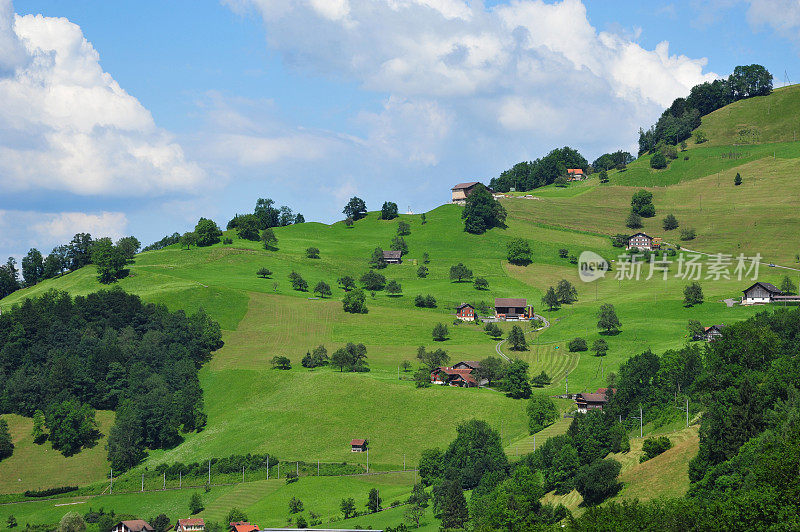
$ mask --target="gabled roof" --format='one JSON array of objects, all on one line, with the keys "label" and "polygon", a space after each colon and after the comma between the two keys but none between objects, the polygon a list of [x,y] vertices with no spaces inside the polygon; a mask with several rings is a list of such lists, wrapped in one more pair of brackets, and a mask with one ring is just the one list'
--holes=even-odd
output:
[{"label": "gabled roof", "polygon": [[462,308],[469,307],[474,309],[475,307],[471,305],[468,303],[463,303],[456,307],[456,310],[461,310]]},{"label": "gabled roof", "polygon": [[352,439],[351,442],[351,446],[363,446],[366,442],[366,440],[364,439]]},{"label": "gabled roof", "polygon": [[478,184],[480,183],[478,182],[467,182],[463,183],[460,183],[454,186],[451,190],[459,190],[468,189],[473,187]]},{"label": "gabled roof", "polygon": [[651,240],[654,238],[642,232],[637,232],[637,233],[628,237],[628,241],[629,241],[635,237],[639,236],[643,236]]},{"label": "gabled roof", "polygon": [[567,169],[567,172],[570,174],[582,174],[584,173],[582,169],[578,168],[579,169]]},{"label": "gabled roof", "polygon": [[231,531],[240,532],[258,532],[259,530],[258,526],[247,522],[233,522],[229,524]]},{"label": "gabled roof", "polygon": [[480,362],[478,361],[461,361],[456,364],[456,365],[461,364],[468,366],[469,368],[476,369],[480,367]]},{"label": "gabled roof", "polygon": [[495,298],[495,307],[527,307],[527,299],[523,298]]},{"label": "gabled roof", "polygon": [[588,403],[607,403],[608,401],[607,395],[604,393],[581,393],[576,397],[576,401],[581,399]]},{"label": "gabled roof", "polygon": [[140,519],[132,520],[121,521],[121,523],[130,530],[134,532],[149,531],[153,531],[154,529],[150,524],[145,521]]},{"label": "gabled roof", "polygon": [[177,523],[175,528],[184,527],[189,527],[200,526],[204,527],[205,525],[204,519],[200,518],[188,518],[186,519],[178,519]]},{"label": "gabled roof", "polygon": [[708,332],[709,330],[714,329],[720,331],[726,326],[723,324],[719,325],[713,325],[708,327],[704,327],[704,331]]},{"label": "gabled roof", "polygon": [[384,259],[400,259],[402,256],[402,251],[396,250],[385,250],[384,252],[383,250],[383,255]]},{"label": "gabled roof", "polygon": [[753,288],[760,285],[763,288],[772,294],[779,294],[783,293],[776,287],[770,283],[764,282],[757,282],[752,285],[743,291],[745,294]]}]

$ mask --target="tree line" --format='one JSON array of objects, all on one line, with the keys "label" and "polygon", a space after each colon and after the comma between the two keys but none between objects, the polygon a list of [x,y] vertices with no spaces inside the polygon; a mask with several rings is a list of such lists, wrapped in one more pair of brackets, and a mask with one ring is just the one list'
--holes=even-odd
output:
[{"label": "tree line", "polygon": [[1,299],[22,288],[33,286],[44,280],[57,277],[79,269],[89,264],[96,264],[98,280],[104,284],[113,283],[127,273],[125,267],[134,257],[141,247],[139,240],[132,236],[120,238],[115,244],[109,237],[95,239],[88,233],[77,233],[68,244],[55,246],[46,257],[37,248],[31,248],[21,261],[20,269],[13,257],[9,257],[5,264],[0,265],[0,299]]},{"label": "tree line", "polygon": [[589,166],[587,160],[576,150],[567,146],[555,149],[542,158],[531,161],[525,161],[517,163],[511,168],[502,172],[499,176],[491,179],[489,187],[493,190],[499,192],[508,192],[513,188],[518,191],[529,190],[554,183],[558,177],[566,175],[568,168],[579,168],[586,172]]},{"label": "tree line", "polygon": [[122,471],[132,467],[144,457],[145,449],[170,448],[181,441],[180,433],[202,429],[206,422],[197,371],[222,344],[220,328],[202,309],[188,316],[182,311],[171,312],[163,305],[145,304],[137,297],[116,288],[73,298],[65,292],[49,291],[38,298],[30,298],[0,316],[0,412],[34,417],[34,437],[40,442],[50,438],[54,447],[69,456],[97,440],[95,409],[116,410],[116,421],[109,434],[109,458],[115,470]]}]

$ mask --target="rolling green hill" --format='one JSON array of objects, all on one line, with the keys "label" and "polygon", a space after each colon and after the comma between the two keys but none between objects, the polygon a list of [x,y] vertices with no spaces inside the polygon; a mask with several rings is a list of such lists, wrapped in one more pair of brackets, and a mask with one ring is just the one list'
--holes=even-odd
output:
[{"label": "rolling green hill", "polygon": [[[496,343],[474,324],[453,324],[453,307],[462,302],[491,302],[494,297],[526,297],[552,325],[539,333],[526,328],[530,350],[514,353],[503,347],[502,352],[528,361],[531,375],[545,370],[554,380],[544,393],[595,391],[630,356],[650,348],[658,352],[687,343],[686,321],[696,318],[704,324],[729,323],[749,317],[761,309],[725,306],[723,298],[737,298],[750,282],[733,279],[702,280],[706,303],[687,309],[682,303],[685,279],[615,280],[613,272],[591,284],[580,283],[577,267],[557,254],[561,247],[576,255],[587,249],[611,259],[618,253],[607,236],[630,232],[624,225],[632,192],[644,186],[653,192],[657,216],[646,220],[644,231],[701,252],[764,256],[758,280],[779,284],[784,274],[798,278],[799,271],[767,268],[767,262],[796,267],[798,217],[794,193],[800,181],[800,143],[785,138],[800,108],[792,105],[800,90],[792,86],[767,97],[739,102],[703,118],[710,142],[690,148],[664,171],[651,170],[646,157],[632,163],[626,172],[613,172],[607,186],[592,180],[562,188],[548,187],[502,200],[508,212],[508,227],[477,236],[464,233],[460,206],[446,205],[427,213],[427,224],[414,214],[399,217],[412,225],[404,263],[380,271],[403,285],[403,296],[391,297],[382,292],[367,297],[368,314],[344,314],[336,281],[342,275],[361,276],[374,247],[388,248],[398,222],[378,220],[375,212],[354,225],[306,223],[277,229],[277,251],[268,251],[227,231],[234,243],[187,250],[174,247],[140,254],[119,286],[149,301],[189,311],[202,307],[222,325],[225,345],[200,372],[209,424],[203,432],[190,434],[174,449],[152,452],[139,469],[173,461],[189,462],[236,453],[269,453],[283,460],[363,463],[367,457],[350,454],[349,439],[363,436],[371,441],[370,467],[381,471],[416,464],[423,449],[448,445],[459,422],[474,417],[488,420],[499,431],[510,456],[530,448],[524,404],[491,389],[415,388],[410,373],[397,369],[404,360],[414,361],[418,345],[446,348],[452,360],[477,360],[496,354]],[[11,430],[18,450],[0,465],[0,492],[9,493],[46,485],[104,483],[108,470],[101,444],[70,459],[81,468],[79,475],[56,453],[34,445],[26,432],[26,419],[13,417]],[[366,344],[370,373],[340,373],[330,368],[310,370],[300,366],[302,355],[321,343],[331,352],[350,341]],[[590,344],[599,337],[596,314],[601,303],[613,303],[623,325],[621,334],[607,338],[611,350],[605,358],[567,351],[568,340],[581,335]],[[91,266],[15,293],[0,302],[2,309],[53,288],[84,295],[102,288]],[[636,489],[645,490],[661,475],[684,473],[686,461],[697,445],[687,443],[684,454],[630,470],[649,474]],[[577,285],[579,302],[554,311],[541,310],[541,295],[562,278]],[[520,236],[531,242],[534,262],[526,267],[509,265],[505,259],[507,242]],[[293,291],[287,278],[290,271],[298,271],[312,287],[320,280],[333,286],[331,299],[315,299],[313,294]],[[490,283],[487,292],[448,279],[449,267],[461,261]],[[667,213],[676,214],[682,227],[695,227],[699,236],[692,242],[679,242],[677,232],[665,233],[659,225]],[[759,129],[758,144],[731,145],[731,131],[749,119]],[[751,107],[765,105],[782,120],[771,128]],[[432,341],[431,330],[439,321],[449,326],[449,339],[441,344]],[[287,355],[294,366],[288,371],[273,370],[269,362],[274,355]],[[417,294],[435,296],[438,308],[417,309],[412,302]],[[424,253],[430,254],[429,277],[416,276]],[[269,507],[267,485],[261,498],[253,499],[252,508]],[[310,245],[320,249],[321,259],[307,259],[305,251]],[[177,491],[171,503],[183,505],[190,494]],[[275,272],[269,280],[255,276],[261,266]],[[547,430],[548,437],[566,429],[563,422]],[[736,171],[745,179],[740,187],[732,185]],[[238,488],[225,488],[213,496],[227,496]],[[633,486],[639,477],[630,473],[628,482]],[[670,492],[683,490],[682,480]]]}]

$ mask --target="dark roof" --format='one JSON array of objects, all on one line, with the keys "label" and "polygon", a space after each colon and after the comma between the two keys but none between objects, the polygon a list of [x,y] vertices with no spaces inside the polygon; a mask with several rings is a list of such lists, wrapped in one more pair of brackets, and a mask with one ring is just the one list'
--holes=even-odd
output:
[{"label": "dark roof", "polygon": [[366,442],[366,440],[364,439],[352,439],[351,442],[351,446],[363,446]]},{"label": "dark roof", "polygon": [[400,259],[402,256],[402,251],[396,250],[385,250],[384,252],[383,250],[383,255],[384,259]]},{"label": "dark roof", "polygon": [[476,307],[474,307],[468,303],[463,303],[456,307],[456,310],[459,310],[465,307],[469,307],[474,309]]},{"label": "dark roof", "polygon": [[773,294],[779,294],[783,293],[776,287],[770,283],[764,282],[757,282],[752,285],[743,291],[745,294],[753,288],[759,285],[763,288],[769,292]]},{"label": "dark roof", "polygon": [[125,525],[128,529],[135,532],[148,531],[153,531],[154,529],[150,524],[145,521],[140,519],[132,520],[121,521],[121,524]]},{"label": "dark roof", "polygon": [[466,182],[464,183],[460,183],[454,186],[451,190],[468,189],[473,187],[478,184],[480,183],[478,182]]},{"label": "dark roof", "polygon": [[637,236],[643,236],[651,240],[654,238],[642,232],[637,232],[637,233],[628,237],[628,241]]},{"label": "dark roof", "polygon": [[708,327],[703,328],[706,332],[712,329],[715,329],[719,331],[726,326],[725,324],[717,325],[716,324]]},{"label": "dark roof", "polygon": [[524,298],[495,298],[495,307],[527,307],[527,300]]},{"label": "dark roof", "polygon": [[582,400],[588,403],[604,403],[608,402],[607,394],[603,393],[582,393],[577,396],[576,400]]},{"label": "dark roof", "polygon": [[473,369],[476,369],[480,367],[480,362],[478,361],[461,361],[455,365],[462,364],[463,364]]}]

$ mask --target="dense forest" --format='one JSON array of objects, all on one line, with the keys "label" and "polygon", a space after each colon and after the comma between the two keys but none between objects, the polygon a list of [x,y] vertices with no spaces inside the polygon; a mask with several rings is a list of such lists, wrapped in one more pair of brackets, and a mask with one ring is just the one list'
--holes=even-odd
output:
[{"label": "dense forest", "polygon": [[118,413],[109,438],[109,457],[115,470],[128,469],[143,458],[145,449],[168,448],[180,442],[180,433],[204,428],[203,397],[197,374],[198,370],[222,344],[220,327],[201,310],[189,316],[182,311],[170,312],[165,306],[144,303],[137,297],[117,288],[73,299],[68,293],[49,291],[40,297],[29,299],[0,315],[0,412],[33,416],[35,426],[41,433],[39,439],[49,438],[55,447],[68,456],[97,440],[94,409],[114,410]]}]

